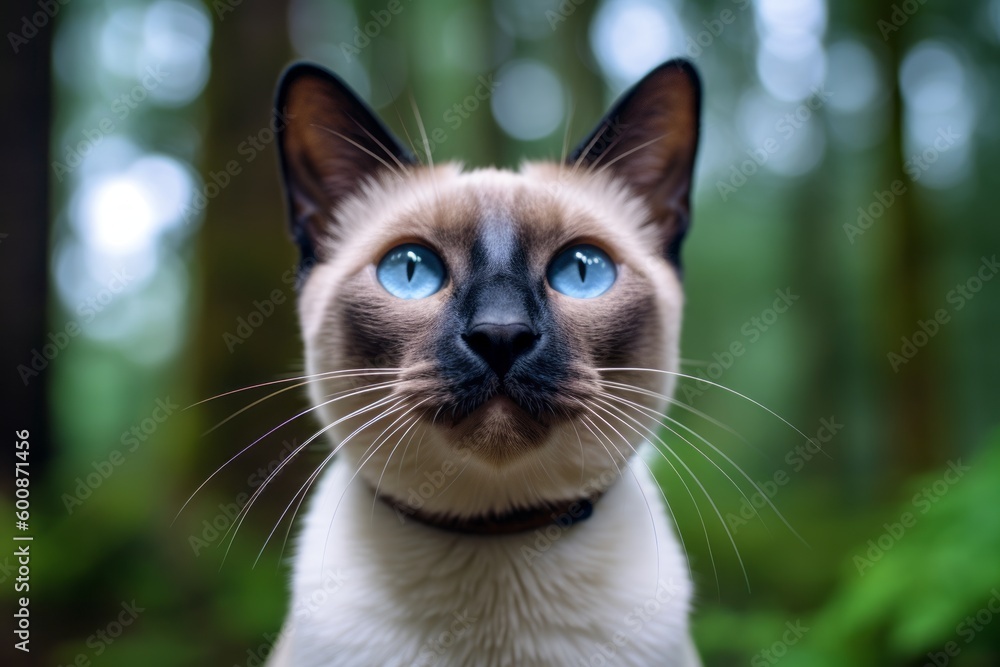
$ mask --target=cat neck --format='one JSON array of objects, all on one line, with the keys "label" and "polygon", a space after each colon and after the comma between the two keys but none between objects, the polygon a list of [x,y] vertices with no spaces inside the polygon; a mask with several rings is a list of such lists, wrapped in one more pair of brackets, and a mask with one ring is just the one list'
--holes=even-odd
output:
[{"label": "cat neck", "polygon": [[409,505],[382,494],[376,496],[386,504],[399,516],[408,518],[430,527],[445,531],[466,535],[509,535],[542,529],[553,525],[563,529],[590,518],[594,511],[594,505],[603,494],[596,491],[593,496],[545,503],[530,507],[513,509],[499,513],[492,512],[471,516],[459,516],[452,514],[438,513],[415,509]]},{"label": "cat neck", "polygon": [[[476,651],[488,645],[518,665],[584,664],[600,643],[612,642],[617,632],[628,639],[622,654],[659,655],[675,650],[683,629],[692,588],[686,564],[666,518],[654,480],[640,467],[607,490],[587,520],[561,525],[553,520],[543,527],[504,535],[473,535],[444,530],[397,514],[389,504],[379,501],[370,487],[352,478],[354,471],[347,459],[338,459],[324,475],[305,523],[294,572],[290,638],[306,655],[329,655],[346,645],[373,646],[367,662],[342,664],[476,664]],[[419,662],[428,640],[443,633],[455,632],[455,644],[435,663]],[[385,632],[400,640],[380,654]],[[649,609],[642,617],[630,617],[636,608]],[[651,664],[633,656],[629,664]]]}]

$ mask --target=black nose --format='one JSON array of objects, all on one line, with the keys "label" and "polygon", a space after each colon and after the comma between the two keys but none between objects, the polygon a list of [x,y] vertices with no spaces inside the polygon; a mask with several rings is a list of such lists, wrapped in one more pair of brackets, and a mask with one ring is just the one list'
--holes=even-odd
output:
[{"label": "black nose", "polygon": [[474,326],[463,337],[467,345],[486,362],[497,375],[502,380],[519,356],[523,355],[533,348],[538,338],[531,328],[521,323],[502,324],[482,323]]}]

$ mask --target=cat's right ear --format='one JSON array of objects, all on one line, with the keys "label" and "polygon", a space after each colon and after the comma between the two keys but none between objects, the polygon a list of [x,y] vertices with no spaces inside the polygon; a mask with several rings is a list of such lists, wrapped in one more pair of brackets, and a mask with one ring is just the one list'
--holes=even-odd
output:
[{"label": "cat's right ear", "polygon": [[298,63],[289,67],[282,76],[277,89],[275,108],[277,142],[292,234],[301,252],[302,267],[306,269],[317,261],[322,261],[323,241],[336,236],[333,217],[335,210],[343,199],[353,194],[382,171],[398,170],[401,165],[414,165],[416,161],[367,106],[340,78],[324,68],[308,63]]},{"label": "cat's right ear", "polygon": [[693,65],[685,60],[671,60],[654,69],[623,95],[594,131],[569,157],[569,163],[575,167],[584,164],[591,170],[608,171],[622,179],[648,206],[652,224],[660,231],[662,254],[675,266],[680,267],[680,247],[688,228],[690,219],[690,193],[698,145],[701,108],[701,86],[699,77]]}]

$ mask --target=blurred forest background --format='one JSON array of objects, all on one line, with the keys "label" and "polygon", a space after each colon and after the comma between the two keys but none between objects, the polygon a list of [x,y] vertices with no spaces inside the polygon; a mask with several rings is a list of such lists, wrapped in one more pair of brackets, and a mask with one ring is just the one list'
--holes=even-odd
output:
[{"label": "blurred forest background", "polygon": [[[678,55],[693,59],[704,77],[705,110],[692,231],[686,246],[685,372],[746,393],[822,443],[823,452],[760,407],[700,381],[682,384],[678,398],[734,428],[739,437],[683,409],[673,413],[730,457],[707,460],[668,432],[665,436],[710,491],[718,515],[703,495],[690,497],[670,468],[658,469],[693,563],[699,594],[692,622],[706,665],[1000,665],[1000,324],[996,193],[1000,192],[1000,0],[713,0],[298,0],[267,2],[171,0],[5,1],[0,15],[6,39],[0,272],[3,276],[4,424],[31,431],[34,649],[28,657],[2,642],[4,665],[260,665],[285,612],[287,518],[269,534],[326,445],[297,456],[256,501],[229,548],[234,515],[314,424],[297,421],[267,437],[209,481],[180,513],[187,496],[235,453],[307,405],[299,391],[286,392],[213,427],[267,393],[267,387],[184,409],[221,392],[289,376],[302,368],[291,272],[296,258],[287,237],[273,141],[272,91],[281,69],[297,57],[323,63],[349,81],[399,135],[417,136],[411,96],[432,136],[434,160],[459,159],[473,166],[559,157],[566,131],[575,145],[618,94],[661,60]],[[807,543],[798,540],[731,464],[744,468]],[[3,598],[13,604],[12,556],[0,557]],[[3,475],[2,515],[14,513],[13,475]]]}]

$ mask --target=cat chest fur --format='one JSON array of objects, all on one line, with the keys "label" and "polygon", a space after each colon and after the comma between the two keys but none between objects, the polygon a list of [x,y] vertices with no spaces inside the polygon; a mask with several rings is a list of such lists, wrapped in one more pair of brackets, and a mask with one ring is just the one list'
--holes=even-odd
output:
[{"label": "cat chest fur", "polygon": [[687,651],[687,614],[691,593],[689,574],[660,506],[647,508],[644,499],[659,497],[651,479],[643,475],[622,480],[596,504],[593,517],[562,530],[558,526],[516,535],[467,537],[408,521],[402,523],[397,513],[361,485],[349,485],[351,466],[338,463],[327,473],[317,493],[297,550],[289,628],[283,635],[271,666],[382,665],[392,666],[437,665],[697,665]]}]

